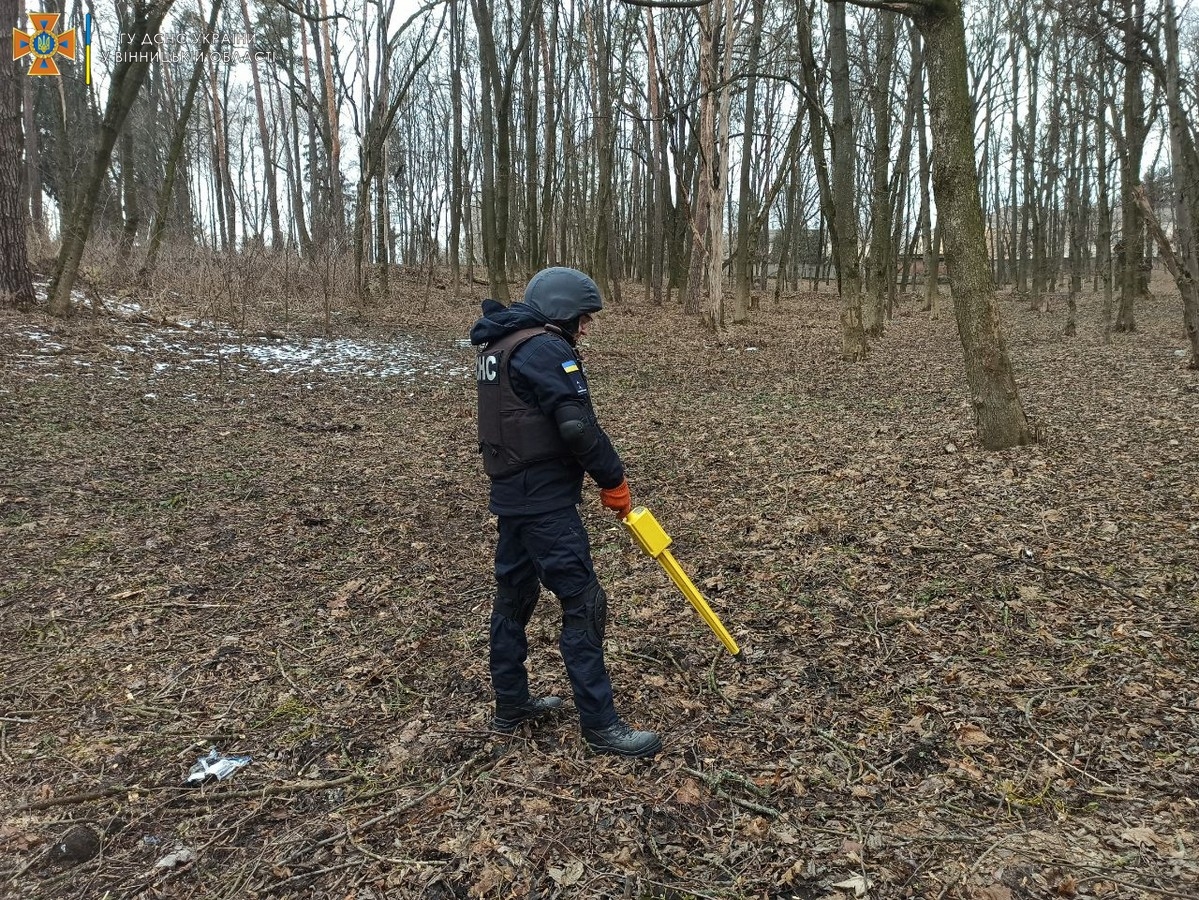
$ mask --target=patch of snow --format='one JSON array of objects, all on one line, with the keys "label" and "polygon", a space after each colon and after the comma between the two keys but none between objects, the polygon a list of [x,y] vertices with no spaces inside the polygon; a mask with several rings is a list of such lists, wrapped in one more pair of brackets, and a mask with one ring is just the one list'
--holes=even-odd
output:
[{"label": "patch of snow", "polygon": [[[462,364],[460,354],[423,346],[404,335],[388,341],[381,340],[319,337],[306,340],[280,340],[257,336],[247,339],[228,329],[197,328],[180,330],[141,325],[127,328],[120,342],[107,345],[110,351],[128,357],[128,364],[113,365],[113,377],[128,378],[130,364],[145,357],[152,359],[153,373],[160,375],[191,371],[196,367],[223,364],[239,371],[261,370],[271,374],[288,375],[318,373],[328,376],[355,376],[376,379],[430,377],[446,380],[469,376],[469,367]],[[17,326],[12,333],[35,345],[30,353],[14,353],[14,357],[28,360],[36,366],[52,365],[69,350],[38,327]],[[134,316],[143,311],[136,303],[117,304],[117,308]],[[76,357],[68,361],[78,367],[91,367],[91,362]]]}]

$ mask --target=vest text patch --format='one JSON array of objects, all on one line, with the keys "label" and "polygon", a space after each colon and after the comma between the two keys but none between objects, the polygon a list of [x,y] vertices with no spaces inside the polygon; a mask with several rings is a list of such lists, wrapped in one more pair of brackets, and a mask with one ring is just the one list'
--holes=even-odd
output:
[{"label": "vest text patch", "polygon": [[494,382],[498,380],[499,376],[499,355],[490,353],[480,353],[476,358],[477,381],[481,383],[486,382]]}]

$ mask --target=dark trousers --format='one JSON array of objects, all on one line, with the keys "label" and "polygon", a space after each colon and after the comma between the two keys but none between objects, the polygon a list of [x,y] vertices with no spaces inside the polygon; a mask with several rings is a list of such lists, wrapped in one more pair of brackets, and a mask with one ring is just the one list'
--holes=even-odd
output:
[{"label": "dark trousers", "polygon": [[534,612],[543,585],[558,597],[562,608],[562,627],[559,644],[582,727],[603,729],[616,721],[611,684],[604,661],[603,646],[607,599],[595,576],[587,534],[575,506],[533,516],[499,517],[495,563],[496,595],[490,625],[490,669],[497,705],[517,705],[530,698],[525,664],[528,650],[526,627]]}]

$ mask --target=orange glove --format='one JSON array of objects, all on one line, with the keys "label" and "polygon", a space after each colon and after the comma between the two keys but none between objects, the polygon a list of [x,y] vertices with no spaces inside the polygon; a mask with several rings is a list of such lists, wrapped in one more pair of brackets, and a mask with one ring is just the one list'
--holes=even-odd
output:
[{"label": "orange glove", "polygon": [[603,506],[616,512],[619,518],[623,519],[628,516],[632,509],[630,492],[627,479],[623,479],[617,487],[601,489],[600,498]]}]

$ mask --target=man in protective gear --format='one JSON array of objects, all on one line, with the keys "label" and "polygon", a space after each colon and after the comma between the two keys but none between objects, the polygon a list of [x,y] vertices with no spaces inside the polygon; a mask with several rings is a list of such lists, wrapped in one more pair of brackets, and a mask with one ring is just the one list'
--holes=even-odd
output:
[{"label": "man in protective gear", "polygon": [[656,732],[634,730],[618,716],[602,651],[608,600],[594,573],[588,537],[578,512],[585,473],[598,484],[602,504],[624,518],[632,508],[622,461],[597,421],[576,343],[603,304],[593,279],[572,268],[553,267],[539,272],[528,284],[521,302],[510,307],[485,299],[482,316],[470,330],[471,343],[477,347],[478,421],[480,451],[491,483],[489,509],[498,517],[495,559],[496,594],[490,624],[490,669],[496,705],[493,729],[506,733],[563,707],[560,697],[531,697],[525,665],[528,649],[526,629],[544,586],[557,596],[562,606],[561,654],[570,680],[584,738],[593,751],[632,757],[652,757],[662,746]]}]

